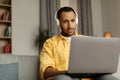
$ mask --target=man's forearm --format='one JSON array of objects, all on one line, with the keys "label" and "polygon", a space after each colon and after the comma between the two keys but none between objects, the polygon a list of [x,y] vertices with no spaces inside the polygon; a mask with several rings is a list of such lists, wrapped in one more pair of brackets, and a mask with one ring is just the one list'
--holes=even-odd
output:
[{"label": "man's forearm", "polygon": [[51,68],[53,67],[47,67],[44,73],[44,78],[46,79],[60,74],[64,74],[68,71],[59,71],[56,69]]}]

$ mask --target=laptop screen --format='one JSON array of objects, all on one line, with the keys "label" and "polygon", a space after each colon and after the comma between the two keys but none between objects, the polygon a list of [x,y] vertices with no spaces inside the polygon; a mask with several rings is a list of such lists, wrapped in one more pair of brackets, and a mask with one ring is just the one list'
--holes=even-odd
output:
[{"label": "laptop screen", "polygon": [[69,64],[68,73],[115,73],[117,70],[119,57],[120,47],[120,38],[112,38],[96,37],[85,37],[73,36],[71,39],[70,55],[69,60]]}]

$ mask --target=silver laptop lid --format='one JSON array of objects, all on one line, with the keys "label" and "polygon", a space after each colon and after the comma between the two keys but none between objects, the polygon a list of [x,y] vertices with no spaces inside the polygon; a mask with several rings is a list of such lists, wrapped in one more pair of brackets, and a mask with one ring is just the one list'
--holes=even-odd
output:
[{"label": "silver laptop lid", "polygon": [[83,37],[73,36],[71,40],[70,54],[69,63],[68,73],[115,73],[117,70],[119,57],[120,47],[120,39],[118,38],[111,38],[95,37]]}]

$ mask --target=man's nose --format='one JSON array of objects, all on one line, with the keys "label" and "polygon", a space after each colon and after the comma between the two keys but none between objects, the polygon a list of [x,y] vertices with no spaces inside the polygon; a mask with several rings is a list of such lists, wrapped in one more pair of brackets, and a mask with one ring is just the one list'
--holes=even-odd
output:
[{"label": "man's nose", "polygon": [[72,23],[70,22],[68,22],[68,27],[71,28],[72,27]]}]

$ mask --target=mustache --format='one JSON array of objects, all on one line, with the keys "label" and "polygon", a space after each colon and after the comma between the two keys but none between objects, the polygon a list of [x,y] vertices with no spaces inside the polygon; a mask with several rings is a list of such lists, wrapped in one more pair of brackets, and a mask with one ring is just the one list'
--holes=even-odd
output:
[{"label": "mustache", "polygon": [[68,31],[70,29],[75,30],[75,28],[67,28]]}]

